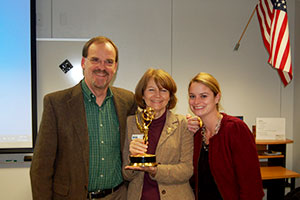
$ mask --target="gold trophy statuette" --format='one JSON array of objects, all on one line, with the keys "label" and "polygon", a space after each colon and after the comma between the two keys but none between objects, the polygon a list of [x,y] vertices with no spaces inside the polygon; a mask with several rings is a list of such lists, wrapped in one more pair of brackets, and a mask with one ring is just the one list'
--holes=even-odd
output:
[{"label": "gold trophy statuette", "polygon": [[[139,112],[138,110],[136,113],[136,123],[137,127],[140,131],[140,132],[144,134],[143,140],[144,138],[144,142],[146,145],[148,141],[148,137],[149,127],[151,123],[154,118],[155,112],[151,107],[147,107],[147,108]],[[156,156],[152,154],[148,154],[144,153],[145,154],[131,155],[130,156],[130,166],[148,167],[155,166],[157,165],[156,160]],[[138,115],[140,115],[140,121],[139,123],[139,119]]]}]

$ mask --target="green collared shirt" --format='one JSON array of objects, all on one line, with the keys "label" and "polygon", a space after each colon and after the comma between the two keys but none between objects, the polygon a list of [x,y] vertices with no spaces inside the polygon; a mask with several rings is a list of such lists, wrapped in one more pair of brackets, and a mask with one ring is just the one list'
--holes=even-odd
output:
[{"label": "green collared shirt", "polygon": [[82,82],[82,89],[84,96],[84,101],[88,128],[89,140],[89,176],[88,191],[95,191],[101,189],[109,189],[115,187],[123,181],[121,169],[121,159],[120,140],[119,123],[115,108],[113,101],[113,94],[110,88],[108,88],[106,97],[101,106],[97,105],[95,96],[89,89],[84,80]]}]

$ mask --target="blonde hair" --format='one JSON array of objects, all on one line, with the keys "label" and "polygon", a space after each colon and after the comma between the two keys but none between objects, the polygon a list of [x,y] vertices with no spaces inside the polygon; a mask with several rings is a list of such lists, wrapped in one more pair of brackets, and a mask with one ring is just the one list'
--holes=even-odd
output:
[{"label": "blonde hair", "polygon": [[[208,87],[213,93],[215,97],[217,94],[221,94],[221,91],[220,86],[218,82],[211,74],[204,72],[199,72],[190,82],[188,87],[188,91],[190,88],[192,83],[197,82],[197,83],[201,83]],[[221,106],[219,102],[216,105],[217,107],[218,112]],[[220,103],[221,98],[221,95],[219,101]]]}]

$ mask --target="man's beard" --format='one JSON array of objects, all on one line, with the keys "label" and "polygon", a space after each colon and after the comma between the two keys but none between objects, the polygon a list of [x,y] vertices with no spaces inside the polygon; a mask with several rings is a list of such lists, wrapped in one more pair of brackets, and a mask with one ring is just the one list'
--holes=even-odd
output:
[{"label": "man's beard", "polygon": [[[100,89],[105,89],[109,84],[107,80],[105,80],[103,84],[100,85],[96,83],[98,82],[96,81],[95,80],[93,84],[95,88]],[[106,70],[102,70],[98,69],[99,70],[95,70],[92,72],[97,74],[98,73],[104,73],[106,78],[107,77],[109,76],[109,75]]]}]

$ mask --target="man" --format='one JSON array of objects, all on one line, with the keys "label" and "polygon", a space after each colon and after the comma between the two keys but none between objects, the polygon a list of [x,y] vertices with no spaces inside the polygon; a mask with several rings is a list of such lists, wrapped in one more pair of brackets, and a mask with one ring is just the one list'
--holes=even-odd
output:
[{"label": "man", "polygon": [[33,199],[49,200],[52,199],[69,199],[73,200],[96,199],[126,199],[126,188],[123,182],[121,170],[121,153],[125,136],[126,119],[128,115],[134,114],[136,107],[133,93],[124,89],[108,86],[117,70],[118,64],[118,50],[114,43],[108,38],[100,36],[91,39],[83,46],[81,65],[83,70],[84,78],[80,83],[71,88],[49,94],[44,97],[44,103],[43,114],[37,139],[30,171]]}]

